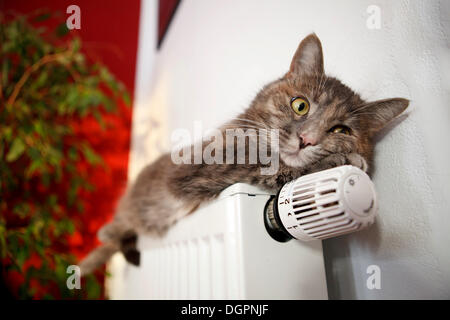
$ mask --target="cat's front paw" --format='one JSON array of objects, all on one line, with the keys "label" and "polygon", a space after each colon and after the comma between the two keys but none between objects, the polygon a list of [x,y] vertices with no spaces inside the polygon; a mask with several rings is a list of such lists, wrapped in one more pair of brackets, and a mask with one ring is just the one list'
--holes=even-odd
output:
[{"label": "cat's front paw", "polygon": [[360,155],[356,153],[351,153],[346,155],[347,160],[348,164],[355,166],[359,168],[365,172],[368,172],[368,165],[366,160]]},{"label": "cat's front paw", "polygon": [[343,154],[341,153],[336,153],[328,156],[323,159],[314,165],[313,166],[311,172],[315,172],[332,168],[344,165],[352,165],[357,167],[366,172],[368,169],[368,165],[365,159],[360,155],[356,153]]}]

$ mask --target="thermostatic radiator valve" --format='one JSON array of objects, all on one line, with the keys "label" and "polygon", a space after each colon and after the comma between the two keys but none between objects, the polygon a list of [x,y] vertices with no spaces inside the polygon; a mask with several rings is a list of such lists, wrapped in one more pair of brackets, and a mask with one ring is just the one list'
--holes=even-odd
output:
[{"label": "thermostatic radiator valve", "polygon": [[305,241],[329,238],[361,230],[373,223],[378,209],[377,199],[373,182],[365,172],[354,166],[346,165],[318,172],[303,176],[284,185],[279,192],[277,196],[273,196],[266,204],[264,212],[264,223],[269,234],[277,241],[285,242],[293,238]]}]

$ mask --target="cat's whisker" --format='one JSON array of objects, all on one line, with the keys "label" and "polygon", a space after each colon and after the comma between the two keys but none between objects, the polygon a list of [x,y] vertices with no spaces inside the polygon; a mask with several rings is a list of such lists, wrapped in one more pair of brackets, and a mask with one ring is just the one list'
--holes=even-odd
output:
[{"label": "cat's whisker", "polygon": [[266,128],[262,128],[249,124],[244,124],[232,125],[230,124],[223,127],[225,129],[229,129],[233,130],[247,128],[258,130],[267,130]]},{"label": "cat's whisker", "polygon": [[233,120],[235,120],[245,122],[251,123],[257,125],[259,125],[265,128],[267,127],[264,123],[248,119],[242,118],[237,118]]},{"label": "cat's whisker", "polygon": [[232,129],[255,129],[255,131],[254,132],[246,130],[246,134],[255,136],[255,134],[261,137],[267,137],[270,132],[271,135],[270,131],[264,128],[261,128],[248,125],[241,125],[241,127],[234,128]]},{"label": "cat's whisker", "polygon": [[277,129],[280,134],[284,134],[285,135],[290,136],[290,134],[286,129],[278,128]]},{"label": "cat's whisker", "polygon": [[[249,136],[254,137],[258,137],[265,140],[266,142],[270,141],[267,139],[272,136],[272,133],[269,131],[263,128],[260,128],[247,125],[242,125],[242,127],[249,129],[255,129],[255,131],[249,131],[247,130],[246,134]],[[235,129],[243,129],[241,128],[232,128]]]},{"label": "cat's whisker", "polygon": [[[272,134],[270,131],[264,128],[252,127],[254,126],[246,125],[242,125],[240,126],[249,129],[254,129],[258,130],[258,133],[261,137],[264,133],[264,136],[267,136]],[[272,129],[274,130],[278,130],[278,134],[279,136],[283,136],[288,137],[288,134],[283,132],[282,129]],[[259,132],[259,131],[263,131],[264,132]]]},{"label": "cat's whisker", "polygon": [[280,142],[285,143],[289,142],[287,141],[289,140],[285,138],[281,138],[280,136]]},{"label": "cat's whisker", "polygon": [[[261,132],[259,132],[259,135],[260,137],[264,137],[266,139],[268,138],[267,134],[269,132],[267,129],[263,128],[256,127],[249,124],[239,124],[242,128],[253,129],[255,129],[261,131],[265,131],[266,133],[264,136],[261,135]],[[279,128],[274,130],[278,130],[278,135],[279,139],[283,139],[285,141],[289,141],[290,137],[290,134],[285,131],[284,129]],[[258,122],[247,119],[243,119],[239,118],[237,120],[247,121],[247,122],[251,123],[255,123],[259,124]]]},{"label": "cat's whisker", "polygon": [[250,125],[240,124],[239,127],[235,127],[232,129],[244,129],[242,128],[250,129],[254,129],[262,131],[269,131],[265,128],[262,128]]},{"label": "cat's whisker", "polygon": [[279,132],[279,137],[282,137],[288,140],[290,137],[291,136],[285,133]]}]

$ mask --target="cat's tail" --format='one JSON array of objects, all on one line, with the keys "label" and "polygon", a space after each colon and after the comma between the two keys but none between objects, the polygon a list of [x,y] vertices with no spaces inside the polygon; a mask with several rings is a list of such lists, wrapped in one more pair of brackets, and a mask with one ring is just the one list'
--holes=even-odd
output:
[{"label": "cat's tail", "polygon": [[101,245],[92,251],[79,263],[81,277],[87,275],[91,273],[101,266],[115,253],[120,250],[120,245],[113,242],[108,242],[110,243],[105,243]]},{"label": "cat's tail", "polygon": [[137,242],[137,234],[122,222],[115,220],[102,227],[98,233],[98,238],[104,243],[89,253],[79,264],[81,276],[83,276],[91,273],[96,269],[103,265],[112,255],[119,251],[123,253],[126,260],[130,263],[137,266],[140,264],[140,252],[138,251],[136,246]]}]

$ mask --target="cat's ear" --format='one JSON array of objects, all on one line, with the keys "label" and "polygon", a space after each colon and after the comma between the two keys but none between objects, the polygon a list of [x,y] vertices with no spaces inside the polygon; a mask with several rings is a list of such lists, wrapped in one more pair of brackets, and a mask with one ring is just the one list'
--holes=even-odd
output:
[{"label": "cat's ear", "polygon": [[321,43],[318,37],[314,33],[309,35],[301,41],[292,60],[290,67],[289,74],[295,76],[308,75],[320,75],[324,73],[323,64],[323,55]]},{"label": "cat's ear", "polygon": [[394,98],[388,99],[380,100],[368,103],[361,106],[356,109],[353,113],[354,115],[363,117],[367,118],[367,122],[369,125],[369,129],[373,134],[385,127],[388,123],[399,115],[407,108],[409,104],[409,100],[402,98]]}]

